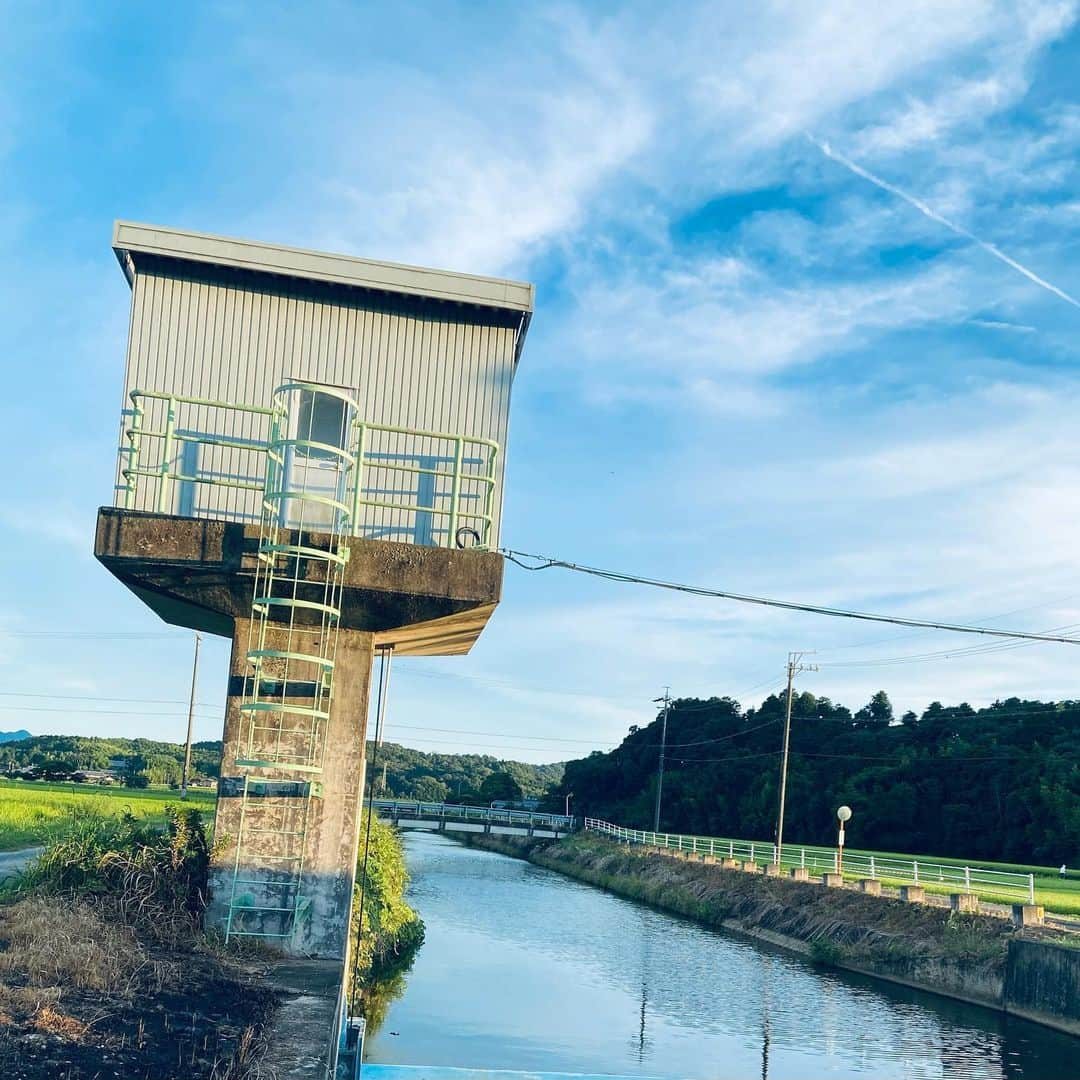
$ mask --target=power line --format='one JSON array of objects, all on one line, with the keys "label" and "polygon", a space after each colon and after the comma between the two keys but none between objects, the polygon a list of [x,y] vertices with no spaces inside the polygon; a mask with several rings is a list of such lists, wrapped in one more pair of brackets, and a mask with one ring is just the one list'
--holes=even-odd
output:
[{"label": "power line", "polygon": [[[14,691],[0,691],[0,696],[24,697],[38,699],[109,702],[114,703],[165,704],[187,704],[186,699],[151,699],[120,697],[107,697],[87,695],[76,695]],[[197,703],[197,707],[218,709],[219,706],[208,703]]]},{"label": "power line", "polygon": [[[1020,631],[1005,630],[961,624],[885,615],[776,599],[678,583],[578,564],[555,558],[524,553],[509,549],[499,549],[505,558],[522,568],[531,571],[559,568],[617,582],[642,585],[699,596],[723,599],[735,602],[818,615],[912,627],[1023,640],[1080,645],[1080,638],[1076,638]],[[523,559],[535,560],[539,565],[528,565]]]}]

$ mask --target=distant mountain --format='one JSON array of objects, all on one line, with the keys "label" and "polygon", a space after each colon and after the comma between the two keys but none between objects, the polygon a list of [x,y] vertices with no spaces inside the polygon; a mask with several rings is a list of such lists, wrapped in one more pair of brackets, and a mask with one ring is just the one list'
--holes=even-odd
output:
[{"label": "distant mountain", "polygon": [[32,737],[30,732],[25,730],[19,730],[11,732],[0,732],[0,743],[14,742],[28,739]]}]

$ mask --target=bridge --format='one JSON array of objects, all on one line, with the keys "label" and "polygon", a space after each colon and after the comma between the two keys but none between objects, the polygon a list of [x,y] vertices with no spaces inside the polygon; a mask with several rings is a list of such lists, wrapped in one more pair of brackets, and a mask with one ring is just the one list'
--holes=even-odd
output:
[{"label": "bridge", "polygon": [[373,799],[377,816],[399,827],[446,831],[474,832],[559,838],[574,829],[574,817],[530,811],[389,799]]}]

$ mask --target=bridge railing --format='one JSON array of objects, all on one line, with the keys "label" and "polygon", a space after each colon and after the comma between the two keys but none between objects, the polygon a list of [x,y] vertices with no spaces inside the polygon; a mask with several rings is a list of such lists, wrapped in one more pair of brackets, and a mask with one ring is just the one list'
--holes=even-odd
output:
[{"label": "bridge railing", "polygon": [[[988,897],[1018,898],[1028,903],[1035,904],[1034,875],[1002,871],[986,867],[939,863],[900,856],[879,856],[862,853],[844,853],[842,872],[851,877],[877,879],[889,883],[921,885],[931,889],[942,888],[970,893],[977,891]],[[620,842],[658,847],[686,853],[761,863],[776,863],[776,845],[772,843],[696,836],[630,829],[597,819],[585,817],[584,828],[610,837]],[[812,873],[837,872],[837,853],[833,850],[785,844],[779,862],[782,868],[806,868]]]},{"label": "bridge railing", "polygon": [[373,803],[377,811],[397,818],[416,819],[450,819],[499,824],[547,827],[561,831],[570,831],[575,824],[572,816],[530,811],[389,799],[374,799]]}]

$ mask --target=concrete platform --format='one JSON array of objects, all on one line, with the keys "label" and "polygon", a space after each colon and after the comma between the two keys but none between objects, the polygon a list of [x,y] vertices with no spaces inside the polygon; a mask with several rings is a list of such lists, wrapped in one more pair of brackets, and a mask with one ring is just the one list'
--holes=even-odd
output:
[{"label": "concrete platform", "polygon": [[[350,555],[342,591],[342,627],[374,633],[374,648],[393,644],[396,655],[457,655],[470,651],[501,597],[503,558],[497,553],[429,547],[355,537],[349,540]],[[167,623],[230,638],[235,619],[250,617],[259,534],[259,525],[192,518],[104,507],[99,510],[94,552],[97,559]],[[319,547],[319,534],[305,533],[305,542]],[[323,584],[312,577],[312,592],[321,592]]]}]

